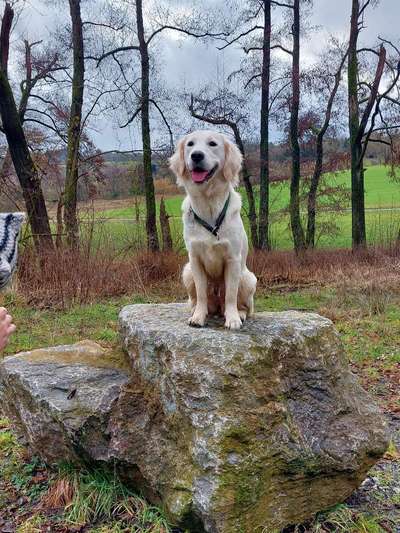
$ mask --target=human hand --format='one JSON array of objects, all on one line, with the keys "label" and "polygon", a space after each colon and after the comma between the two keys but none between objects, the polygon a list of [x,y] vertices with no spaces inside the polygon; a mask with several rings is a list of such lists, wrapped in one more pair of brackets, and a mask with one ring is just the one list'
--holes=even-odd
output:
[{"label": "human hand", "polygon": [[9,340],[10,335],[15,331],[16,327],[13,323],[12,318],[4,307],[0,307],[0,351],[4,349],[7,345]]}]

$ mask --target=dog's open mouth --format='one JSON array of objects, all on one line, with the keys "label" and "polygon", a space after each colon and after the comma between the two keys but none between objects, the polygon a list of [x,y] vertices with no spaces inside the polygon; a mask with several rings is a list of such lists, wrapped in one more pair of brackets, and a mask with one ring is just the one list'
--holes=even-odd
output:
[{"label": "dog's open mouth", "polygon": [[198,168],[192,169],[191,174],[193,182],[200,184],[205,182],[209,180],[215,173],[218,167],[218,165],[216,165],[209,171]]}]

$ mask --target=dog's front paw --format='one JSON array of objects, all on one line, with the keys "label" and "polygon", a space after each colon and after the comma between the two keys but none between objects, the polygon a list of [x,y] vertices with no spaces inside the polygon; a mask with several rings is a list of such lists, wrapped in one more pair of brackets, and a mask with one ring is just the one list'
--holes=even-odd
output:
[{"label": "dog's front paw", "polygon": [[240,310],[239,312],[239,316],[243,324],[246,321],[247,317],[247,312],[244,310]]},{"label": "dog's front paw", "polygon": [[242,325],[242,322],[240,317],[238,313],[234,314],[226,315],[225,327],[230,329],[233,330],[240,329]]},{"label": "dog's front paw", "polygon": [[193,327],[203,327],[205,323],[206,318],[206,314],[205,314],[201,312],[195,311],[188,321],[188,324]]}]

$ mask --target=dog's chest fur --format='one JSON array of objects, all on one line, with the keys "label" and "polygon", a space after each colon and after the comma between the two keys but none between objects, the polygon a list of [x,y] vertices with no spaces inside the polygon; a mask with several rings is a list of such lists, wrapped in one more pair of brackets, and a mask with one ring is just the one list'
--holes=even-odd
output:
[{"label": "dog's chest fur", "polygon": [[[236,257],[241,250],[241,241],[243,237],[244,230],[242,221],[240,215],[240,197],[237,199],[237,193],[231,191],[231,202],[222,225],[218,233],[218,237],[213,235],[196,221],[190,208],[191,206],[190,198],[187,197],[183,206],[184,237],[186,246],[190,256],[197,256],[202,264],[209,278],[216,280],[223,279],[226,262]],[[224,204],[224,196],[215,211],[215,220]],[[209,218],[207,222],[211,224],[215,221]]]}]

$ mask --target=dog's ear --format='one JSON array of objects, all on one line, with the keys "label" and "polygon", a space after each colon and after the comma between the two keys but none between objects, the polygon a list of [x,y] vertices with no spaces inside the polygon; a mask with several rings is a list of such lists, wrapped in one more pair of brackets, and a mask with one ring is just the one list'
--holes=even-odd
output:
[{"label": "dog's ear", "polygon": [[177,144],[176,149],[169,161],[170,168],[175,175],[177,179],[177,184],[181,186],[183,185],[183,179],[185,171],[184,149],[185,141],[186,137],[182,137]]},{"label": "dog's ear", "polygon": [[231,182],[234,187],[239,184],[239,174],[241,169],[243,157],[237,145],[232,142],[226,138],[224,138],[225,157],[225,161],[223,171],[224,176],[227,181]]}]

